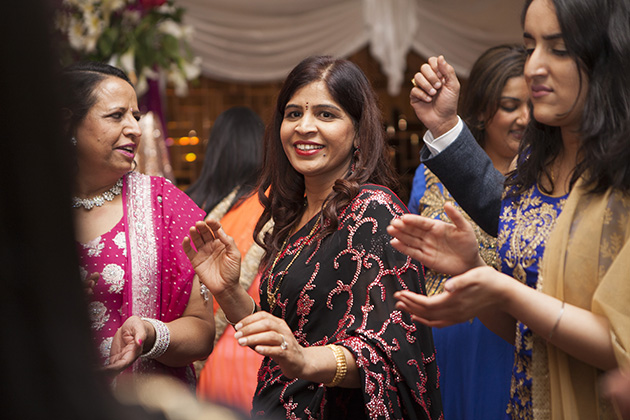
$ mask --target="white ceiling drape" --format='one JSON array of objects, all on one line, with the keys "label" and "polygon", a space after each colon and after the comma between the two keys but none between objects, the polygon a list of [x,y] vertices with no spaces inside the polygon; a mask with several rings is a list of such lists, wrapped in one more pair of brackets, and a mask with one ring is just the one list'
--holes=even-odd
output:
[{"label": "white ceiling drape", "polygon": [[185,22],[194,27],[195,33],[192,48],[202,59],[202,73],[208,77],[237,81],[260,82],[282,80],[297,63],[307,56],[324,54],[345,57],[368,45],[371,55],[380,63],[383,73],[388,77],[388,92],[394,96],[400,91],[406,66],[406,57],[410,49],[425,57],[443,53],[461,76],[467,76],[472,63],[486,48],[503,43],[520,42],[522,33],[519,21],[522,0],[323,0],[311,1],[289,0],[178,0],[177,4],[186,9]]}]

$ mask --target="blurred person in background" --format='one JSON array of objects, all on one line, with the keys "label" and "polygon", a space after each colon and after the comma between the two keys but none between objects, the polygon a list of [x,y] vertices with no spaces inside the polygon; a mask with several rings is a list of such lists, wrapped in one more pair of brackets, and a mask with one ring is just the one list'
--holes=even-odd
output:
[{"label": "blurred person in background", "polygon": [[[254,240],[254,229],[263,209],[255,192],[262,165],[264,125],[259,116],[252,110],[246,107],[233,107],[220,114],[212,127],[206,147],[204,165],[197,181],[187,190],[187,194],[207,213],[207,218],[220,221],[225,232],[234,239],[242,257],[240,283],[255,302],[259,305],[260,279],[258,268],[264,251]],[[263,357],[248,347],[240,346],[234,337],[235,329],[226,322],[225,314],[214,302],[216,332],[215,345],[212,353],[204,363],[199,363],[199,374],[197,392],[199,398],[223,404],[249,413],[252,408],[252,401],[257,382],[257,374]]]}]

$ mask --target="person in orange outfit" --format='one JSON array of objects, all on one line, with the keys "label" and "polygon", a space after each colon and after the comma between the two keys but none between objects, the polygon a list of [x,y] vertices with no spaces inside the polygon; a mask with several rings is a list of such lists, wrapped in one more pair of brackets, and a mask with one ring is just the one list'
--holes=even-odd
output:
[{"label": "person in orange outfit", "polygon": [[[254,191],[262,162],[262,143],[264,124],[255,112],[245,107],[234,107],[223,112],[217,119],[211,131],[206,149],[205,163],[199,178],[187,191],[191,198],[207,212],[207,217],[220,220],[225,231],[233,237],[242,256],[242,270],[241,283],[255,302],[259,305],[259,283],[258,266],[264,250],[254,242],[253,234],[256,223],[263,209]],[[214,350],[205,362],[197,365],[198,377],[197,392],[198,398],[226,405],[248,414],[252,407],[252,400],[257,382],[257,372],[264,358],[248,347],[241,347],[234,338],[235,330],[228,322],[215,301],[214,310],[217,329]]]}]

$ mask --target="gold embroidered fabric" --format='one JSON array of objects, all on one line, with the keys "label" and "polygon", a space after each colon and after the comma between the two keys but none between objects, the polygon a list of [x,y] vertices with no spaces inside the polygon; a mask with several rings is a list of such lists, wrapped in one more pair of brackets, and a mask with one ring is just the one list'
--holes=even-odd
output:
[{"label": "gold embroidered fabric", "polygon": [[507,244],[506,254],[502,256],[504,264],[512,270],[510,275],[525,284],[527,268],[536,267],[543,255],[537,250],[546,241],[554,227],[560,211],[567,199],[560,199],[557,206],[550,203],[546,203],[538,192],[538,188],[535,184],[517,200],[513,201],[510,205],[502,207],[501,222],[497,238],[497,248],[502,249]]},{"label": "gold embroidered fabric", "polygon": [[[538,280],[540,267],[546,243],[566,202],[566,198],[543,195],[535,184],[523,194],[513,197],[507,195],[508,191],[504,194],[500,218],[497,247],[502,263],[502,271],[528,286],[535,288]],[[516,322],[515,359],[513,368],[509,403],[506,411],[511,419],[534,419],[531,393],[532,375],[531,355],[534,344],[532,333],[526,325]]]},{"label": "gold embroidered fabric", "polygon": [[[427,167],[424,172],[426,185],[426,190],[419,203],[420,215],[434,219],[440,220],[451,223],[444,210],[444,204],[448,202],[456,206],[471,224],[475,233],[479,246],[479,251],[482,258],[486,263],[496,269],[500,269],[500,262],[497,256],[496,239],[487,234],[476,224],[472,220],[457,204],[446,188],[442,186],[443,192],[440,189],[441,184],[437,176],[431,172]],[[449,276],[427,268],[425,272],[426,291],[429,296],[443,292],[444,282]]]},{"label": "gold embroidered fabric", "polygon": [[[610,334],[618,365],[628,368],[630,364],[630,197],[616,191],[595,195],[587,193],[578,182],[569,196],[566,205],[548,242],[541,273],[540,290],[563,301],[606,317],[610,325]],[[542,417],[535,419],[616,419],[611,405],[600,396],[598,383],[602,372],[547,343],[543,338],[537,337],[533,356],[534,412]]]}]

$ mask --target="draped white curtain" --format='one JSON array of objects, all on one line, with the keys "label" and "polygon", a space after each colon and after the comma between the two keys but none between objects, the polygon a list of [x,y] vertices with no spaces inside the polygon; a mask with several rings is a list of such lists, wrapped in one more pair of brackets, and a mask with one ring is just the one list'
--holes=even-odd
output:
[{"label": "draped white curtain", "polygon": [[177,4],[186,9],[185,22],[195,27],[195,35],[192,45],[194,52],[202,58],[202,73],[209,77],[226,80],[256,82],[282,80],[297,63],[307,56],[324,54],[345,57],[368,45],[371,55],[381,64],[381,69],[388,79],[388,92],[397,95],[402,85],[408,52],[412,50],[425,57],[442,53],[461,76],[467,76],[472,63],[486,48],[503,43],[520,42],[522,33],[519,19],[523,0],[318,0],[314,1],[294,0],[178,0]]}]

